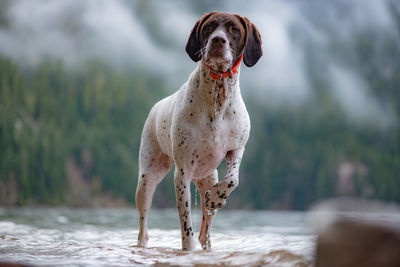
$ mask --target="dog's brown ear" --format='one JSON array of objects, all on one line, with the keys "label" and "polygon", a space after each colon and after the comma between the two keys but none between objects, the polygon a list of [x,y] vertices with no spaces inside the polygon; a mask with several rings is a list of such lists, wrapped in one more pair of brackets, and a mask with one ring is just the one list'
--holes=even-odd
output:
[{"label": "dog's brown ear", "polygon": [[246,28],[246,38],[244,50],[244,54],[243,59],[246,66],[251,67],[255,65],[263,54],[262,49],[262,41],[261,36],[258,30],[255,25],[250,22],[246,17],[241,18],[241,19],[244,24]]},{"label": "dog's brown ear", "polygon": [[201,49],[200,30],[205,21],[213,14],[216,12],[209,12],[211,13],[206,13],[203,17],[196,22],[192,30],[186,45],[186,51],[192,60],[196,62],[200,60],[202,56]]}]

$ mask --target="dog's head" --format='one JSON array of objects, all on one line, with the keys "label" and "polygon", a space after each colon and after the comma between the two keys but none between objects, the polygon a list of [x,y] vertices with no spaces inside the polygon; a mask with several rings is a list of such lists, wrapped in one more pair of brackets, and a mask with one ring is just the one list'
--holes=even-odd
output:
[{"label": "dog's head", "polygon": [[210,65],[214,68],[225,71],[233,65],[243,53],[243,60],[246,66],[250,67],[256,64],[260,57],[262,56],[261,37],[255,25],[250,22],[247,18],[235,14],[216,12],[206,13],[200,20],[195,23],[188,40],[186,47],[186,51],[192,60],[196,62],[203,59],[206,64]]}]

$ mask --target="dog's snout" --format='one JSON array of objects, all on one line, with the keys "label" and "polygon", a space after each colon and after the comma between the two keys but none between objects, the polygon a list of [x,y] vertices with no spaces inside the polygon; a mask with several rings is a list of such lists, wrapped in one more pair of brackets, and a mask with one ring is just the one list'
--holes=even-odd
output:
[{"label": "dog's snout", "polygon": [[215,45],[224,45],[227,41],[226,39],[220,36],[214,36],[212,39],[212,44]]},{"label": "dog's snout", "polygon": [[230,64],[232,60],[232,56],[228,38],[226,34],[223,30],[216,30],[209,38],[207,44],[206,53],[206,57],[209,61],[210,59],[216,63]]}]

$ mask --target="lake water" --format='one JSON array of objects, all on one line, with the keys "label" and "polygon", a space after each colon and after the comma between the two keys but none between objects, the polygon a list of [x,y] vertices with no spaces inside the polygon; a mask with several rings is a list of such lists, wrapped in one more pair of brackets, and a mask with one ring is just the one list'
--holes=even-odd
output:
[{"label": "lake water", "polygon": [[[148,265],[217,266],[311,266],[316,237],[307,223],[307,215],[303,212],[241,211],[220,210],[215,217],[211,239],[212,251],[202,251],[199,242],[195,252],[182,252],[178,217],[176,209],[152,210],[149,219],[149,238],[148,248],[135,247],[138,231],[138,217],[135,209],[79,209],[57,208],[0,208],[0,262],[12,262],[44,266],[123,266]],[[197,235],[201,224],[201,218],[199,208],[194,210],[194,227]]]}]

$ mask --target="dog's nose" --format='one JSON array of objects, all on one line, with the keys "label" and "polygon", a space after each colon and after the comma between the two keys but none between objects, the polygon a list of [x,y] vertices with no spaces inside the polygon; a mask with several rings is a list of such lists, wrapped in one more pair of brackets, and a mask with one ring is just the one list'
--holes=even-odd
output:
[{"label": "dog's nose", "polygon": [[226,43],[226,39],[222,37],[218,36],[216,36],[212,38],[212,44],[215,45],[222,45]]}]

